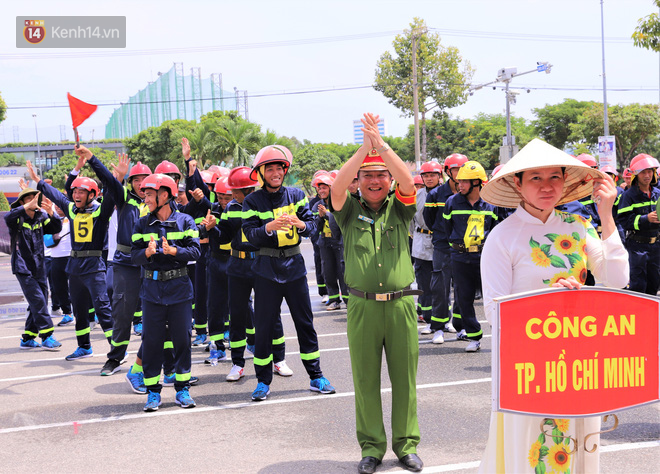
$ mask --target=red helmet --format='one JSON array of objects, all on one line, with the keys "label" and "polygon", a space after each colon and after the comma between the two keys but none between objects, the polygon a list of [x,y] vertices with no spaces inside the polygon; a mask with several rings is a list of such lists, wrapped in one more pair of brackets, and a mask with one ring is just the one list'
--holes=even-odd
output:
[{"label": "red helmet", "polygon": [[324,170],[319,170],[314,173],[313,178],[315,178],[321,174],[329,174],[328,171]]},{"label": "red helmet", "polygon": [[151,170],[150,169],[147,165],[145,165],[138,161],[139,162],[135,165],[131,167],[128,180],[130,181],[133,177],[142,175],[147,176],[152,174]]},{"label": "red helmet", "polygon": [[[139,188],[143,191],[147,189],[153,189],[157,191],[161,188],[166,188],[170,191],[170,195],[173,197],[178,195],[178,188],[173,178],[165,174],[156,173],[158,174],[152,174],[146,177],[142,182]],[[168,163],[169,162],[164,162],[160,164]]]},{"label": "red helmet", "polygon": [[216,173],[218,172],[213,172],[209,170],[204,170],[206,171],[201,171],[201,173],[200,174],[205,184],[209,185],[214,185],[217,181],[219,177],[220,176]]},{"label": "red helmet", "polygon": [[630,170],[632,174],[632,181],[634,182],[638,174],[642,171],[649,169],[653,169],[654,176],[651,182],[651,185],[655,185],[658,181],[657,176],[657,170],[660,166],[660,164],[657,159],[647,154],[639,154],[631,160],[630,166]]},{"label": "red helmet", "polygon": [[333,179],[336,178],[337,174],[338,174],[338,170],[333,170],[329,172],[329,174]]},{"label": "red helmet", "polygon": [[82,177],[78,176],[80,177],[75,178],[71,185],[71,189],[80,188],[85,190],[89,192],[94,191],[97,198],[100,193],[99,187],[94,179],[87,177]]},{"label": "red helmet", "polygon": [[215,184],[214,189],[215,192],[221,194],[231,194],[231,189],[228,187],[227,182],[227,178],[225,177],[222,177],[218,178]]},{"label": "red helmet", "polygon": [[250,178],[251,169],[246,166],[242,166],[234,168],[230,171],[226,181],[228,189],[240,189],[254,187],[259,183],[257,181]]},{"label": "red helmet", "polygon": [[154,174],[178,174],[180,180],[182,177],[182,175],[178,168],[174,163],[164,160],[156,166],[154,170]]},{"label": "red helmet", "polygon": [[430,173],[437,173],[441,174],[442,172],[442,167],[439,163],[432,161],[422,163],[419,174]]},{"label": "red helmet", "polygon": [[335,178],[330,174],[321,174],[314,179],[316,182],[315,187],[319,187],[317,185],[324,184],[328,186],[332,186]]},{"label": "red helmet", "polygon": [[421,175],[416,175],[413,177],[414,183],[414,185],[424,185],[423,178],[422,179]]},{"label": "red helmet", "polygon": [[598,164],[596,160],[592,155],[584,153],[582,153],[575,158],[579,160],[583,163],[588,166],[593,168],[597,168]]},{"label": "red helmet", "polygon": [[500,164],[496,166],[492,172],[490,177],[491,179],[496,176],[496,175],[504,165],[502,164]]},{"label": "red helmet", "polygon": [[618,172],[617,171],[613,166],[609,165],[603,165],[600,169],[602,172],[616,176],[618,176]]},{"label": "red helmet", "polygon": [[283,165],[285,175],[292,163],[293,158],[291,152],[285,147],[281,145],[270,145],[261,149],[257,154],[253,162],[250,178],[256,180],[257,178],[257,169],[264,165],[274,163],[279,163]]},{"label": "red helmet", "polygon": [[450,169],[459,168],[469,160],[464,154],[455,153],[448,156],[444,161],[443,169],[446,173]]},{"label": "red helmet", "polygon": [[623,172],[623,178],[632,178],[632,173],[630,169],[631,168],[625,168]]},{"label": "red helmet", "polygon": [[218,176],[219,177],[228,176],[230,171],[228,168],[217,165],[213,165],[208,168],[208,171],[215,172]]}]

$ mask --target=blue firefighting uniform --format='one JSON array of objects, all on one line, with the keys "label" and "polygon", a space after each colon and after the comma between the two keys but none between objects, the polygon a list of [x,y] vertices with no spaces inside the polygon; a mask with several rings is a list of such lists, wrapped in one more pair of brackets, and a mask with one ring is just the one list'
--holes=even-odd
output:
[{"label": "blue firefighting uniform", "polygon": [[[415,278],[418,288],[424,293],[417,298],[417,306],[418,314],[421,314],[427,324],[431,324],[433,315],[433,294],[443,292],[443,287],[439,278],[432,279],[433,271],[433,253],[432,232],[428,227],[423,216],[427,194],[434,189],[425,187],[417,190],[416,201],[417,210],[411,222],[409,231],[412,238],[412,242],[411,255],[414,259],[413,263],[415,272]],[[434,282],[436,287],[431,286]]]},{"label": "blue firefighting uniform", "polygon": [[62,225],[60,218],[54,213],[51,218],[45,211],[37,210],[31,219],[21,205],[12,209],[4,215],[5,222],[9,230],[11,241],[11,261],[12,273],[16,275],[28,305],[28,313],[22,337],[24,341],[35,339],[38,335],[44,340],[53,334],[54,329],[48,308],[48,286],[44,250],[43,237],[44,233],[53,234],[61,231]]},{"label": "blue firefighting uniform", "polygon": [[315,217],[315,224],[317,231],[314,233],[318,236],[317,243],[321,258],[321,262],[328,298],[328,304],[335,302],[340,302],[342,297],[347,303],[349,295],[347,287],[344,280],[344,262],[343,258],[344,248],[340,230],[332,214],[328,211],[324,217],[319,216],[318,209],[319,204],[324,205],[328,210],[328,203],[323,200],[318,200],[312,208],[312,212]]},{"label": "blue firefighting uniform", "polygon": [[[254,275],[252,268],[258,249],[248,241],[242,229],[242,204],[234,199],[227,204],[217,228],[221,242],[230,242],[231,252],[227,268],[229,294],[230,326],[230,342],[232,363],[241,367],[245,366],[244,352],[246,345],[255,346],[254,314],[250,295],[255,286]],[[273,329],[272,344],[273,362],[277,363],[285,359],[285,346],[283,329],[280,318],[276,321]]]},{"label": "blue firefighting uniform", "polygon": [[427,194],[423,215],[424,220],[428,228],[432,231],[433,253],[433,270],[431,278],[432,300],[431,330],[441,330],[454,318],[454,326],[460,325],[461,314],[460,303],[456,297],[456,292],[454,288],[454,301],[452,306],[450,302],[450,297],[452,282],[452,270],[448,238],[445,233],[442,215],[447,199],[453,195],[448,181],[442,185],[435,188]]},{"label": "blue firefighting uniform", "polygon": [[79,209],[61,192],[41,180],[36,188],[62,209],[70,220],[72,253],[66,269],[69,275],[72,305],[75,317],[75,327],[78,346],[87,349],[91,348],[89,318],[90,302],[94,309],[105,336],[110,343],[112,335],[112,319],[111,308],[106,285],[106,264],[101,251],[107,247],[107,237],[108,223],[114,209],[115,203],[110,197],[106,197],[100,205],[96,200],[84,209]]},{"label": "blue firefighting uniform", "polygon": [[[191,216],[177,211],[171,200],[168,204],[173,212],[166,221],[159,221],[153,212],[139,219],[134,228],[131,256],[133,264],[143,266],[143,278],[140,295],[143,307],[143,328],[142,351],[144,379],[145,385],[149,391],[160,392],[161,386],[159,382],[163,359],[163,349],[168,333],[171,337],[174,353],[175,387],[177,391],[189,385],[191,365],[191,354],[190,339],[191,335],[193,290],[191,281],[187,274],[187,263],[198,258],[201,253],[197,228]],[[164,236],[170,245],[177,248],[177,255],[165,255],[162,251],[162,240]],[[152,236],[157,244],[158,252],[148,258],[144,254]]]},{"label": "blue firefighting uniform", "polygon": [[[313,245],[313,250],[315,269],[315,274],[317,283],[317,287],[319,296],[325,296],[328,294],[322,267],[322,262],[320,250],[318,244],[318,239],[319,237],[318,232],[309,237]],[[321,200],[320,196],[316,195],[309,200],[309,206],[312,211],[315,218],[318,217],[318,211],[314,212],[314,206]]]},{"label": "blue firefighting uniform", "polygon": [[[243,223],[242,228],[248,241],[260,249],[253,265],[255,280],[255,349],[254,364],[258,381],[270,385],[273,375],[272,369],[273,357],[272,349],[273,329],[280,317],[282,298],[286,299],[296,328],[302,362],[311,380],[322,377],[319,359],[320,355],[317,337],[313,324],[313,319],[304,259],[300,253],[300,244],[301,236],[309,236],[315,232],[314,220],[308,205],[308,200],[301,190],[282,186],[276,191],[272,193],[262,189],[247,195],[243,203]],[[285,213],[296,216],[307,225],[301,232],[294,226],[288,230],[273,231],[269,236],[264,225]]]},{"label": "blue firefighting uniform", "polygon": [[464,329],[468,339],[477,341],[482,338],[483,332],[477,319],[474,307],[474,302],[476,291],[481,289],[480,259],[484,241],[497,222],[498,217],[495,212],[495,207],[479,198],[472,206],[463,194],[459,193],[447,199],[442,215],[445,227],[445,233],[448,237],[451,248],[450,253],[451,257],[452,273],[455,283],[455,297],[458,301],[461,309],[461,327],[455,325],[457,330]]},{"label": "blue firefighting uniform", "polygon": [[131,261],[131,250],[133,229],[139,218],[148,214],[148,209],[139,196],[116,180],[112,174],[95,156],[87,161],[103,184],[106,195],[110,196],[115,203],[117,211],[117,248],[113,256],[112,275],[112,311],[113,321],[112,346],[107,358],[121,361],[126,354],[131,334],[131,327],[135,313],[139,310],[140,300],[139,296],[141,284],[140,267]]},{"label": "blue firefighting uniform", "polygon": [[629,253],[630,279],[629,290],[656,296],[660,285],[660,243],[658,237],[660,230],[660,224],[648,222],[648,214],[656,209],[657,202],[660,197],[660,190],[652,187],[649,194],[642,192],[637,185],[633,184],[621,195],[617,216],[617,220],[626,232],[625,246]]}]

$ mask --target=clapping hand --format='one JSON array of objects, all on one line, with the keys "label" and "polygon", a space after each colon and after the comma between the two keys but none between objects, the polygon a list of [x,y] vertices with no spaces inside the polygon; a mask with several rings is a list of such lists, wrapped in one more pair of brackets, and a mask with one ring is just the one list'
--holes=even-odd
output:
[{"label": "clapping hand", "polygon": [[177,247],[173,246],[170,245],[164,235],[162,238],[162,245],[163,253],[166,255],[170,255],[175,256],[177,252]]},{"label": "clapping hand", "polygon": [[202,225],[204,225],[207,231],[211,229],[217,225],[217,221],[216,217],[211,214],[211,210],[208,210],[207,214],[205,217],[201,222]]}]

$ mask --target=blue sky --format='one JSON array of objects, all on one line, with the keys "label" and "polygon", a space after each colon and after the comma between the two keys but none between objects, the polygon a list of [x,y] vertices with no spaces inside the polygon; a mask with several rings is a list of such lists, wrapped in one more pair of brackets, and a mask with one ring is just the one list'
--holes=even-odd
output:
[{"label": "blue sky", "polygon": [[[68,108],[37,108],[41,106],[66,104],[66,92],[92,103],[120,103],[180,61],[188,73],[191,67],[201,67],[202,77],[222,72],[225,88],[249,91],[249,119],[276,133],[314,141],[352,142],[352,122],[365,111],[376,112],[387,120],[388,134],[402,136],[412,120],[401,115],[380,93],[365,87],[373,82],[376,63],[382,53],[391,47],[395,34],[407,28],[415,15],[424,19],[431,31],[440,33],[444,45],[456,46],[476,70],[474,83],[493,81],[500,67],[517,67],[519,72],[533,69],[539,60],[553,63],[552,74],[534,73],[515,79],[512,86],[531,88],[529,94],[522,91],[511,113],[532,120],[532,108],[560,102],[565,98],[602,101],[600,0],[524,0],[288,1],[137,1],[89,2],[60,0],[56,2],[28,0],[4,5],[0,23],[0,93],[9,106],[29,108],[9,111],[7,119],[0,125],[0,142],[13,141],[13,127],[18,125],[20,141],[35,141],[33,114],[37,114],[40,141],[60,139],[60,125],[66,125],[67,138],[72,138]],[[656,10],[651,0],[604,0],[608,103],[658,103],[659,66],[659,54],[634,47],[629,39],[639,18]],[[92,50],[16,49],[15,17],[26,15],[121,15],[127,17],[127,50]],[[463,105],[448,112],[466,119],[480,113],[503,113],[505,104],[503,91],[488,89],[479,90]],[[102,107],[80,128],[84,138],[101,137],[114,107]],[[221,46],[295,41],[302,44],[228,49]],[[293,95],[258,95],[355,87],[351,90]],[[196,47],[206,48],[196,53],[186,49]]]}]

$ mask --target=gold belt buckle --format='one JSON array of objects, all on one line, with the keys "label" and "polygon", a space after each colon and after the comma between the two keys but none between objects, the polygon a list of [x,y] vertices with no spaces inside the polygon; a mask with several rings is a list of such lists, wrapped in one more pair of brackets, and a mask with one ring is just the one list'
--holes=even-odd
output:
[{"label": "gold belt buckle", "polygon": [[239,251],[239,258],[244,259],[246,258],[246,252],[242,251]]},{"label": "gold belt buckle", "polygon": [[381,294],[376,293],[375,296],[375,300],[378,301],[388,301],[389,299],[389,294],[385,293]]},{"label": "gold belt buckle", "polygon": [[471,254],[473,252],[478,252],[478,245],[472,245],[470,246],[469,246],[468,250]]}]

